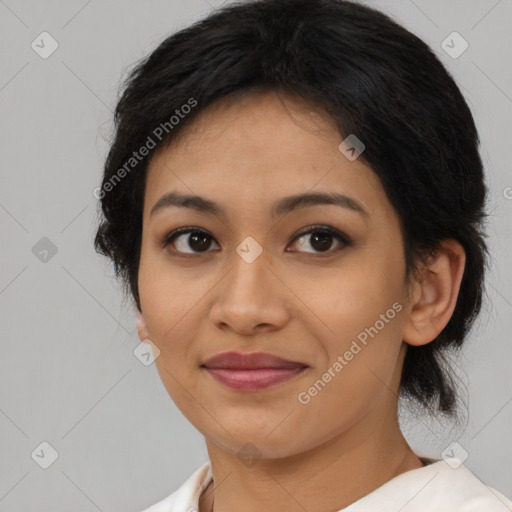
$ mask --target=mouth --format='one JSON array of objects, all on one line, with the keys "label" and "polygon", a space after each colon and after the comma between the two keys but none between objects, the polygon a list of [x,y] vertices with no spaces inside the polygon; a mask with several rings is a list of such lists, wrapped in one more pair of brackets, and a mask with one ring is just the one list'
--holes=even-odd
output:
[{"label": "mouth", "polygon": [[217,381],[230,388],[242,391],[258,391],[269,388],[283,382],[287,381],[304,372],[309,366],[303,363],[284,359],[270,354],[262,353],[255,353],[245,354],[234,352],[226,352],[209,359],[199,366],[204,369]]}]

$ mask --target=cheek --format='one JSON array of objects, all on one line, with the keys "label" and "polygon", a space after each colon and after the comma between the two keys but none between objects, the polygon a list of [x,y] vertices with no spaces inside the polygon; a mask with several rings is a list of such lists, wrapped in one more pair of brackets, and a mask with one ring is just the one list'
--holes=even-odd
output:
[{"label": "cheek", "polygon": [[145,250],[143,245],[138,274],[138,283],[141,306],[148,325],[149,332],[156,338],[166,339],[167,335],[172,336],[174,330],[173,326],[178,326],[179,321],[193,306],[200,296],[202,290],[197,288],[194,284],[194,280],[188,276],[187,272],[176,267],[172,267],[166,259],[163,251],[153,252],[149,249]]},{"label": "cheek", "polygon": [[[348,263],[329,274],[325,274],[321,277],[312,275],[307,279],[302,278],[303,293],[312,311],[329,327],[332,333],[345,339],[355,336],[357,332],[373,324],[392,307],[395,302],[401,303],[403,299],[403,287],[400,280],[401,269],[387,266],[381,262],[369,262],[367,265],[363,258],[354,258],[353,262]],[[390,311],[393,316],[396,311]]]},{"label": "cheek", "polygon": [[155,362],[163,381],[169,381],[169,374],[175,374],[180,368],[179,361],[183,361],[186,342],[183,331],[184,319],[186,324],[187,313],[190,308],[184,294],[190,294],[190,287],[184,288],[179,286],[174,283],[171,275],[163,269],[157,260],[146,257],[142,253],[139,269],[138,284],[141,307],[145,318],[150,338],[160,351],[160,353]]},{"label": "cheek", "polygon": [[180,390],[184,387],[190,390],[195,388],[201,350],[208,341],[198,334],[201,322],[207,315],[205,301],[215,283],[215,276],[211,279],[207,279],[203,272],[199,273],[193,268],[181,269],[176,266],[171,267],[164,257],[157,255],[142,256],[139,271],[139,294],[150,337],[160,350],[160,354],[155,362],[161,378],[170,395],[179,401]]},{"label": "cheek", "polygon": [[379,378],[388,383],[395,369],[402,340],[404,301],[400,259],[375,258],[372,254],[372,258],[361,256],[348,264],[329,279],[325,279],[320,282],[312,279],[303,285],[308,289],[307,297],[315,316],[311,317],[316,324],[320,320],[317,334],[321,339],[327,355],[326,368],[318,368],[319,375],[336,362],[339,356],[344,357],[343,367],[343,378],[333,379],[338,382],[331,387],[343,386],[342,395],[347,389],[358,388],[360,393],[367,389],[374,389],[374,385],[379,385]]}]

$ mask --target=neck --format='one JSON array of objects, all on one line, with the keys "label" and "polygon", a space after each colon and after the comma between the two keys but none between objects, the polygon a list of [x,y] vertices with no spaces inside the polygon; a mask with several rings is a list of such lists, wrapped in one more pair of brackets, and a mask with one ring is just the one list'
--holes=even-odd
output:
[{"label": "neck", "polygon": [[401,473],[424,466],[419,458],[414,454],[401,433],[396,418],[383,417],[376,425],[375,419],[367,417],[348,430],[311,450],[279,459],[260,459],[250,467],[245,466],[235,454],[229,453],[207,440],[207,444],[215,485],[204,491],[199,503],[199,512],[239,512],[241,503],[245,512],[254,512],[264,510],[288,510],[293,507],[324,512],[342,509],[374,490]]}]

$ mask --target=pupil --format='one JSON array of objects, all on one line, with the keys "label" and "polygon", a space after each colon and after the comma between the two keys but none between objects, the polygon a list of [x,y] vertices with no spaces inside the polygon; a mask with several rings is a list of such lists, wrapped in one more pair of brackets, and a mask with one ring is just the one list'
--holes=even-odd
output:
[{"label": "pupil", "polygon": [[[328,240],[333,236],[327,233],[318,232],[312,235],[312,240],[311,244],[314,248],[316,250],[326,250],[330,248],[331,243],[328,243]],[[317,241],[321,242],[317,245],[316,243]],[[322,233],[320,234],[317,233]]]},{"label": "pupil", "polygon": [[194,251],[200,251],[204,249],[208,249],[210,244],[207,239],[209,238],[207,234],[203,233],[196,233],[194,234],[190,234],[189,239],[189,244]]}]

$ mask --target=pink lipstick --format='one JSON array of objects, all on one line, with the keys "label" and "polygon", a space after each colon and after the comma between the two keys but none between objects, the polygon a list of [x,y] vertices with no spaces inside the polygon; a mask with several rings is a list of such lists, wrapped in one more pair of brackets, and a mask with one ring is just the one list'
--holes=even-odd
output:
[{"label": "pink lipstick", "polygon": [[244,391],[260,391],[286,381],[303,372],[309,366],[301,362],[291,361],[267,353],[253,353],[245,354],[234,352],[224,352],[213,357],[201,364],[215,380],[233,389]]}]

